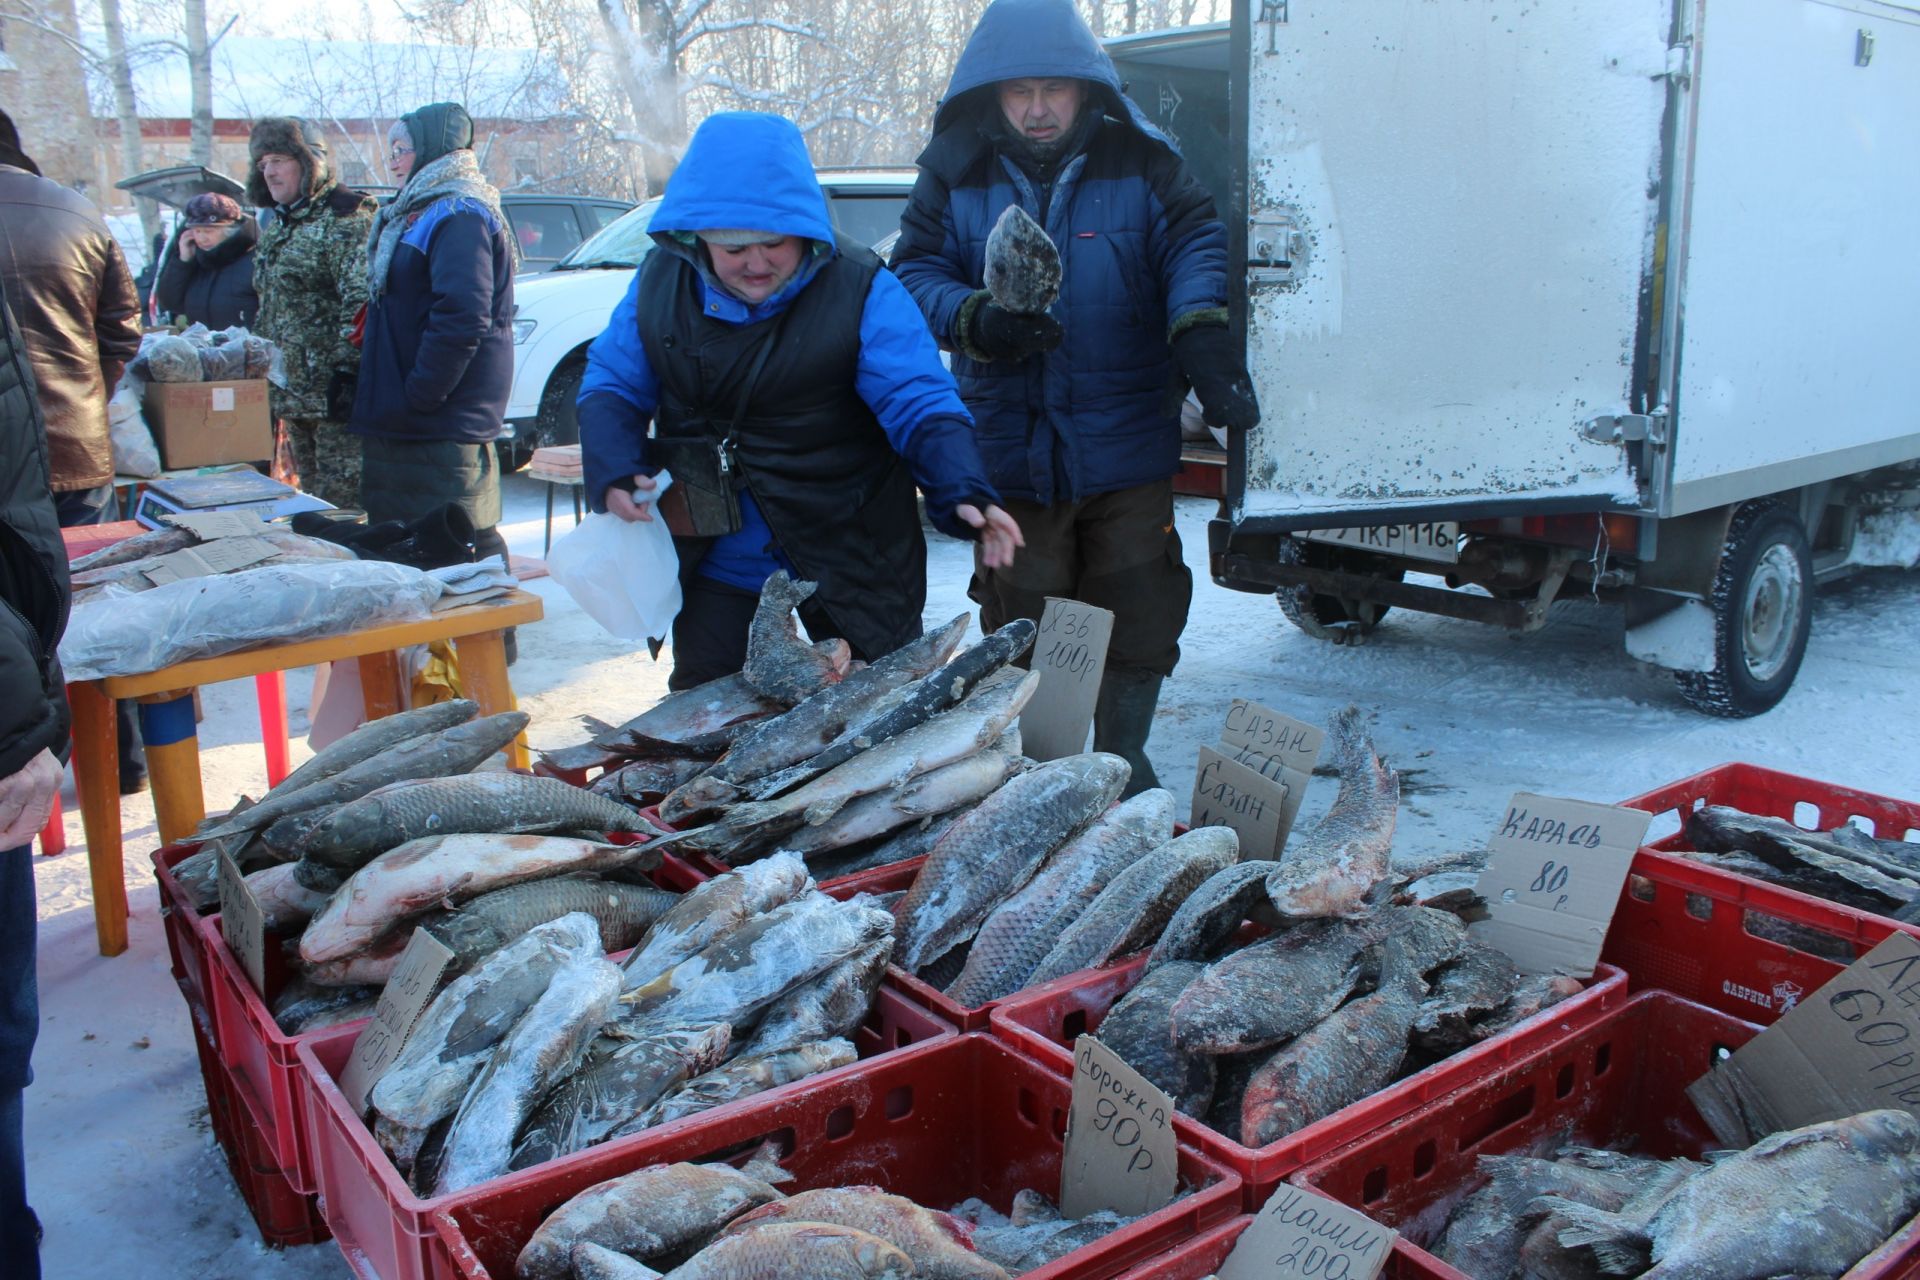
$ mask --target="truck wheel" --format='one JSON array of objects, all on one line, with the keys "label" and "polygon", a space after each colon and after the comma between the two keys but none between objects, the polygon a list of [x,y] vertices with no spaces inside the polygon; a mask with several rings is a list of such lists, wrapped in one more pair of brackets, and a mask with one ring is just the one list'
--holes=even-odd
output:
[{"label": "truck wheel", "polygon": [[1782,505],[1769,501],[1743,505],[1731,522],[1709,600],[1716,618],[1715,667],[1709,672],[1676,672],[1679,689],[1688,703],[1705,714],[1743,719],[1766,712],[1783,699],[1803,660],[1810,633],[1814,579],[1809,544],[1800,520]]},{"label": "truck wheel", "polygon": [[[1311,637],[1338,643],[1354,634],[1367,635],[1389,611],[1391,606],[1313,593],[1303,587],[1282,587],[1276,591],[1276,600],[1287,619]],[[1367,573],[1385,580],[1400,581],[1403,571],[1379,569],[1368,556],[1283,536],[1279,542],[1278,557],[1280,562]]]}]

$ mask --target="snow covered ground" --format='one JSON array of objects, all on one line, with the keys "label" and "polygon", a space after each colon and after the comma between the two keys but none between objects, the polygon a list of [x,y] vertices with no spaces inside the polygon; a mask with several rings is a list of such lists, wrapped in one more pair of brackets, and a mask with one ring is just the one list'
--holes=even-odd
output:
[{"label": "snow covered ground", "polygon": [[[1920,715],[1920,670],[1911,639],[1920,632],[1920,575],[1880,570],[1820,593],[1811,648],[1793,693],[1771,714],[1752,721],[1711,721],[1684,707],[1663,674],[1638,667],[1622,653],[1620,615],[1589,603],[1562,604],[1544,631],[1522,638],[1470,624],[1397,613],[1362,647],[1329,647],[1293,630],[1270,598],[1215,589],[1205,575],[1205,526],[1213,504],[1187,499],[1178,517],[1197,588],[1181,666],[1164,695],[1150,751],[1162,780],[1186,801],[1198,747],[1214,740],[1229,699],[1244,695],[1315,723],[1351,700],[1374,712],[1378,747],[1406,779],[1396,852],[1405,858],[1483,844],[1505,799],[1517,788],[1611,802],[1724,761],[1744,760],[1899,796],[1920,793],[1910,744]],[[333,1244],[276,1252],[263,1249],[212,1141],[185,1009],[171,980],[147,855],[157,845],[151,802],[144,794],[123,803],[132,949],[111,960],[96,955],[83,838],[70,781],[64,795],[69,852],[38,863],[42,1026],[27,1105],[30,1193],[46,1225],[45,1274],[64,1278],[128,1274],[131,1255],[143,1280],[291,1280],[349,1274]],[[547,620],[521,630],[514,680],[537,748],[563,746],[584,736],[571,718],[584,713],[615,722],[635,714],[663,693],[668,666],[597,630],[549,580],[528,584],[547,600]],[[201,729],[207,804],[216,809],[262,787],[264,767],[250,681],[206,688]],[[967,610],[968,548],[933,535],[929,622]],[[545,487],[536,481],[509,477],[505,533],[518,555],[540,554]],[[311,679],[299,672],[288,678],[297,734]],[[1312,821],[1334,789],[1317,781],[1301,821]]]}]

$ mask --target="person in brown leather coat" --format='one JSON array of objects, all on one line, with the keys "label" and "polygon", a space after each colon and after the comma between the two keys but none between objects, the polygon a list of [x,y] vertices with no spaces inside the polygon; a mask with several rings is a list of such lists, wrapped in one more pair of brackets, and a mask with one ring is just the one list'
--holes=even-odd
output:
[{"label": "person in brown leather coat", "polygon": [[139,352],[138,296],[125,257],[94,206],[77,193],[41,176],[20,148],[12,122],[0,112],[0,141],[10,148],[9,162],[0,161],[0,270],[37,381],[49,441],[53,487],[62,525],[94,523],[111,507],[113,470],[106,403],[126,364]]}]

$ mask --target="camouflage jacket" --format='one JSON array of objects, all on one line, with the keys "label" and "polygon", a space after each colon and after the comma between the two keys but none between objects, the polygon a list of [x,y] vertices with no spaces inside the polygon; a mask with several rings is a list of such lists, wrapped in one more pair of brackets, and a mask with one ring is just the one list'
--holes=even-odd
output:
[{"label": "camouflage jacket", "polygon": [[366,245],[376,204],[371,198],[335,183],[291,212],[278,213],[262,231],[255,255],[254,286],[261,302],[255,331],[279,344],[285,358],[286,386],[272,389],[272,406],[277,417],[327,419],[329,386],[336,374],[356,374],[361,353],[349,340],[367,298]]}]

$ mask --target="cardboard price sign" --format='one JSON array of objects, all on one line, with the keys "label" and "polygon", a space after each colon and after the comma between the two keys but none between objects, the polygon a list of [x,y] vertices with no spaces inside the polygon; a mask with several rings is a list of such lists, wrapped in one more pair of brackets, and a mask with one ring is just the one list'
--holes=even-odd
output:
[{"label": "cardboard price sign", "polygon": [[1392,1252],[1397,1232],[1348,1207],[1307,1188],[1282,1185],[1239,1238],[1217,1274],[1220,1280],[1370,1280],[1380,1274]]},{"label": "cardboard price sign", "polygon": [[1242,860],[1272,858],[1280,845],[1283,820],[1291,793],[1287,784],[1275,781],[1209,747],[1201,747],[1190,809],[1191,827],[1224,826],[1232,828],[1238,836]]},{"label": "cardboard price sign", "polygon": [[213,512],[168,512],[159,517],[163,523],[192,532],[203,540],[231,537],[257,536],[263,531],[263,522],[257,513],[239,511],[217,511]]},{"label": "cardboard price sign", "polygon": [[416,928],[379,1000],[371,1020],[356,1041],[346,1069],[339,1081],[342,1092],[357,1112],[365,1112],[368,1091],[397,1058],[422,1012],[439,989],[440,980],[453,958],[453,952],[424,929]]},{"label": "cardboard price sign", "polygon": [[223,936],[256,991],[264,995],[266,934],[264,913],[244,875],[229,852],[225,841],[216,841],[218,862],[217,883]]},{"label": "cardboard price sign", "polygon": [[1745,1146],[1764,1135],[1879,1109],[1903,1109],[1920,1117],[1920,939],[1896,931],[1691,1086],[1688,1093],[1719,1138],[1731,1146]]},{"label": "cardboard price sign", "polygon": [[1478,893],[1486,900],[1489,918],[1471,925],[1477,940],[1506,952],[1524,973],[1589,977],[1593,973],[1633,857],[1653,817],[1644,811],[1524,793],[1515,794],[1490,841],[1490,859],[1478,882]]},{"label": "cardboard price sign", "polygon": [[1069,599],[1048,597],[1031,652],[1031,669],[1042,674],[1040,683],[1020,720],[1023,753],[1031,759],[1045,761],[1081,753],[1085,748],[1104,671],[1114,615],[1110,611]]},{"label": "cardboard price sign", "polygon": [[1173,1201],[1177,1186],[1177,1144],[1171,1121],[1176,1111],[1170,1099],[1091,1035],[1081,1035],[1075,1044],[1071,1107],[1063,1157],[1059,1205],[1064,1216],[1077,1219],[1104,1208],[1128,1217],[1151,1212]]},{"label": "cardboard price sign", "polygon": [[217,575],[259,563],[276,555],[279,550],[263,537],[222,538],[157,557],[142,573],[153,585],[160,586],[172,582]]}]

